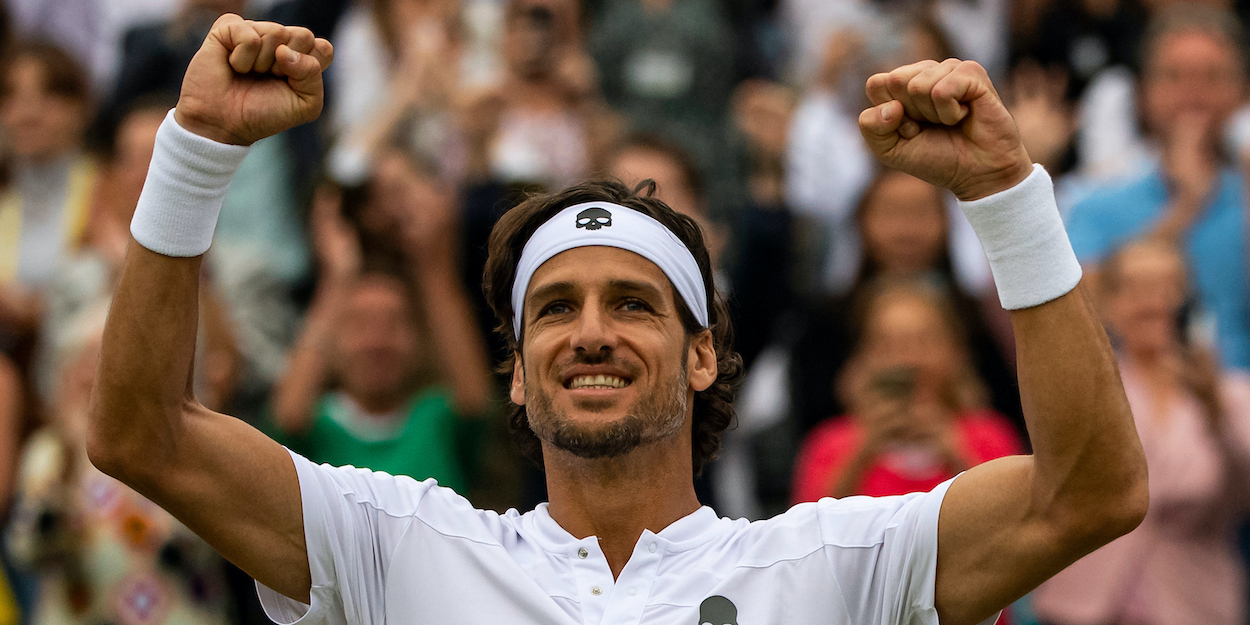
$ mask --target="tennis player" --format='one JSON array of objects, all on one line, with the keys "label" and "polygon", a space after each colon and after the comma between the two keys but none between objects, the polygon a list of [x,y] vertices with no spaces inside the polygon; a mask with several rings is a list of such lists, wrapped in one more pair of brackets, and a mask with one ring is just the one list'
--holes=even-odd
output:
[{"label": "tennis player", "polygon": [[133,238],[106,330],[90,428],[90,457],[95,464],[164,507],[256,579],[267,613],[278,623],[397,624],[433,623],[743,625],[979,624],[1074,560],[1137,526],[1148,504],[1145,463],[1107,339],[1079,284],[1081,273],[1058,217],[1049,176],[1030,162],[1011,118],[980,65],[956,60],[917,63],[869,78],[866,89],[874,105],[859,117],[864,137],[883,163],[954,191],[985,247],[1003,304],[1011,311],[1018,347],[1021,394],[1036,453],[981,465],[927,493],[885,498],[823,499],[762,522],[722,519],[696,501],[691,478],[713,455],[729,421],[740,362],[725,348],[730,324],[713,287],[707,250],[696,226],[655,199],[613,183],[590,183],[527,201],[503,216],[492,237],[485,287],[513,351],[513,424],[544,467],[551,501],[526,514],[483,512],[435,482],[312,464],[235,419],[204,409],[190,391],[201,255],[208,249],[221,199],[250,143],[318,117],[331,46],[308,31],[226,15],[217,21],[186,73],[179,102],[164,123],[132,227]]}]

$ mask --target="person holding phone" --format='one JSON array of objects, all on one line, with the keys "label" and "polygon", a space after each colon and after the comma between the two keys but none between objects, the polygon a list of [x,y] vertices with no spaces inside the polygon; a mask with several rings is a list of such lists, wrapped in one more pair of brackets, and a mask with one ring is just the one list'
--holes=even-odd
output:
[{"label": "person holding phone", "polygon": [[1021,452],[1021,443],[1007,419],[986,407],[986,388],[974,371],[960,337],[961,329],[948,299],[937,290],[918,282],[908,281],[877,286],[864,309],[860,342],[838,381],[852,414],[831,419],[815,427],[802,445],[793,479],[794,502],[855,495],[886,496],[929,490],[962,471],[989,460]]}]

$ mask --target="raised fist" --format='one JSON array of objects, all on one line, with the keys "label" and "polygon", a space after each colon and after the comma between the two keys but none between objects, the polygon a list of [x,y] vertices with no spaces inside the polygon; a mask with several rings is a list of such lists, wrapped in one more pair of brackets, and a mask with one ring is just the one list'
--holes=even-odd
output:
[{"label": "raised fist", "polygon": [[1032,165],[1014,122],[982,67],[974,62],[949,59],[943,62],[923,61],[870,77],[865,88],[874,107],[862,111],[859,120],[860,129],[867,143],[883,164],[950,190],[962,200],[978,199],[1009,188],[1024,180],[1032,172]]},{"label": "raised fist", "polygon": [[332,46],[327,40],[314,37],[309,29],[264,22],[247,21],[236,15],[226,14],[217,20],[191,62],[185,75],[175,116],[181,126],[199,135],[224,143],[246,145],[315,119],[321,112],[323,102],[322,73],[330,64],[333,54]]}]

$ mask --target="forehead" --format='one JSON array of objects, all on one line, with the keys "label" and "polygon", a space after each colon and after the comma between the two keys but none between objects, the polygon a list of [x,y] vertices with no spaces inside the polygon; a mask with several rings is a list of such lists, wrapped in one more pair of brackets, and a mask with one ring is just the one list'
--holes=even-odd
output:
[{"label": "forehead", "polygon": [[564,251],[547,260],[536,270],[529,284],[526,294],[526,302],[539,289],[556,283],[567,284],[581,290],[604,287],[613,283],[626,282],[642,283],[654,287],[664,299],[671,299],[673,288],[668,278],[656,264],[636,253],[619,248],[597,245],[579,247]]},{"label": "forehead", "polygon": [[1162,35],[1152,49],[1147,60],[1147,70],[1156,69],[1161,65],[1224,63],[1236,64],[1238,51],[1234,44],[1218,33],[1195,30],[1179,30]]}]

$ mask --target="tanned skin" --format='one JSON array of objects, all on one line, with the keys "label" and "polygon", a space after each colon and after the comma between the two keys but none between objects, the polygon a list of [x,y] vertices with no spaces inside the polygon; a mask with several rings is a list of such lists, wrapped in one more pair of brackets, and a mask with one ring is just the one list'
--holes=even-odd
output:
[{"label": "tanned skin", "polygon": [[[940,512],[936,604],[943,624],[973,624],[988,617],[1076,559],[1138,525],[1147,508],[1146,466],[1106,337],[1081,288],[1047,304],[1012,313],[1018,346],[1021,395],[1036,454],[993,461],[970,470],[949,489]],[[293,599],[308,601],[311,584],[296,471],[286,450],[238,420],[206,410],[194,399],[189,386],[195,337],[200,258],[167,258],[132,243],[106,330],[88,444],[93,463],[163,506],[258,581]],[[567,251],[542,266],[531,281],[512,399],[531,407],[542,392],[553,410],[531,412],[537,431],[561,414],[569,427],[592,431],[609,426],[644,398],[672,390],[677,379],[688,399],[715,381],[716,369],[710,334],[685,335],[669,283],[654,265],[620,250],[589,247]],[[1030,164],[1012,120],[980,65],[953,60],[909,65],[868,80],[873,106],[859,118],[864,135],[883,163],[952,190],[964,200],[983,197],[1011,187],[1028,175]],[[306,30],[226,16],[217,22],[187,72],[175,117],[185,128],[217,141],[246,144],[316,118],[322,103],[321,74],[333,56],[329,45]],[[615,458],[582,458],[543,441],[553,518],[575,536],[598,535],[612,570],[619,573],[644,528],[656,532],[699,507],[692,490],[689,400],[683,420],[675,430],[647,420],[643,445]],[[578,369],[569,362],[581,350],[613,355],[608,360],[630,384],[620,389],[568,389],[564,384]]]}]

